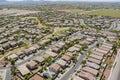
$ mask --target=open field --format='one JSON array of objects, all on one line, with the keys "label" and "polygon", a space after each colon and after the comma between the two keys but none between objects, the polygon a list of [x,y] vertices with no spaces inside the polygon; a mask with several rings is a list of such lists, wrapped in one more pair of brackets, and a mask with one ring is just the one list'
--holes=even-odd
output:
[{"label": "open field", "polygon": [[87,11],[76,9],[62,9],[64,10],[59,10],[57,11],[62,11],[67,12],[76,13],[80,14],[85,12]]},{"label": "open field", "polygon": [[0,15],[9,15],[7,14],[16,16],[19,15],[24,15],[34,13],[40,12],[38,11],[34,11],[26,10],[22,10],[10,9],[9,10],[7,9],[3,10],[0,10]]},{"label": "open field", "polygon": [[104,16],[109,16],[116,17],[120,17],[120,10],[116,10],[108,9],[100,9],[102,10],[98,10],[87,12],[85,13],[88,14],[93,15]]},{"label": "open field", "polygon": [[66,10],[58,10],[61,11],[69,12],[79,14],[87,14],[91,15],[104,16],[109,16],[116,17],[120,17],[120,10],[106,9],[99,9],[97,10],[87,11],[76,9],[70,9]]}]

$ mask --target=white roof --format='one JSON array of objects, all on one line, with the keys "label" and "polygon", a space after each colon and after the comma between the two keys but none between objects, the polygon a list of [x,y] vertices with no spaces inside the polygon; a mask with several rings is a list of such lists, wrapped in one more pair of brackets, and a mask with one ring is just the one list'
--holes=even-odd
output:
[{"label": "white roof", "polygon": [[47,53],[45,54],[48,54],[53,57],[57,56],[57,54],[49,50],[45,52]]},{"label": "white roof", "polygon": [[103,50],[97,48],[96,50],[95,48],[96,51],[101,52],[106,54],[107,52]]},{"label": "white roof", "polygon": [[60,59],[56,61],[58,62],[57,63],[62,66],[65,66],[66,65],[66,61],[65,61],[61,59]]},{"label": "white roof", "polygon": [[12,54],[8,56],[8,59],[13,59],[19,57],[15,54]]},{"label": "white roof", "polygon": [[23,76],[31,72],[29,70],[26,66],[26,64],[24,64],[18,67],[17,68]]},{"label": "white roof", "polygon": [[57,43],[60,45],[64,45],[66,43],[62,42]]},{"label": "white roof", "polygon": [[110,49],[112,48],[112,47],[104,44],[104,45],[101,46],[106,47]]},{"label": "white roof", "polygon": [[107,43],[103,43],[104,45],[111,46],[112,48],[113,44]]}]

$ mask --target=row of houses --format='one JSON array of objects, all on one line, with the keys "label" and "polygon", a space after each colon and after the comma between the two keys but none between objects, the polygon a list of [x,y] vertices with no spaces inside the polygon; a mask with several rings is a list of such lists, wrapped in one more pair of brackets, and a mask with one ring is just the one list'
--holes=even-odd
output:
[{"label": "row of houses", "polygon": [[[46,24],[47,25],[57,27],[78,27],[79,25],[84,23],[84,21],[81,21],[82,17],[81,15],[76,15],[69,13],[68,13],[61,11],[56,11],[52,12],[43,12],[37,13],[37,17],[39,18],[41,22]],[[32,15],[35,16],[36,16],[36,14]],[[60,13],[62,14],[59,14]]]},{"label": "row of houses", "polygon": [[[76,33],[68,37],[68,38],[65,42],[63,41],[58,41],[58,43],[57,43],[49,49],[50,50],[45,51],[44,55],[43,55],[39,57],[39,56],[32,60],[18,67],[17,68],[17,69],[20,74],[19,76],[23,77],[21,78],[25,77],[28,74],[32,74],[38,72],[40,70],[41,66],[42,65],[44,64],[44,60],[47,58],[49,58],[49,57],[53,59],[57,58],[57,55],[58,57],[60,51],[62,50],[63,46],[68,44],[68,43],[77,39],[78,40],[82,40],[83,38],[82,34],[80,32],[76,32]],[[60,58],[62,59],[56,59],[56,64],[49,67],[51,72],[51,69],[54,73],[59,72],[59,68],[60,70],[60,71],[64,69],[64,68],[70,64],[72,56],[75,54],[77,53],[75,52],[79,52],[79,48],[81,47],[81,44],[77,45],[79,44],[77,44],[73,46],[69,48],[68,47],[67,53]],[[39,42],[39,43],[32,46],[19,53],[15,54],[11,54],[6,57],[10,60],[11,59],[15,59],[17,61],[18,59],[22,59],[26,56],[28,56],[32,54],[34,55],[40,48],[41,46],[42,45],[47,43],[51,40],[49,39],[47,40],[42,41],[44,42]],[[94,42],[94,38],[91,38],[91,40],[89,36],[87,39],[86,37],[86,41],[90,42],[90,43]],[[67,32],[70,34],[72,33]],[[55,69],[56,68],[58,69]]]},{"label": "row of houses", "polygon": [[40,47],[40,46],[36,44],[28,48],[23,51],[16,54],[12,54],[8,55],[8,59],[14,59],[15,60],[22,59],[26,56],[28,56],[37,52],[38,49],[39,51]]},{"label": "row of houses", "polygon": [[95,26],[101,29],[109,29],[111,25],[111,23],[117,20],[116,18],[109,17],[101,16],[100,17],[94,18],[90,19],[92,18],[88,18],[85,23],[89,26],[93,26],[91,27]]},{"label": "row of houses", "polygon": [[[37,26],[35,26],[36,19],[27,18],[23,19],[19,19],[21,18],[18,16],[14,17],[1,17],[0,19],[1,23],[0,32],[0,52],[3,53],[8,51],[9,48],[11,50],[12,47],[12,50],[16,48],[13,48],[13,46],[18,45],[15,47],[19,46],[20,48],[19,44],[19,40],[26,44],[32,44],[39,40],[40,39],[44,36],[47,35],[47,34],[52,32],[51,30],[47,29],[47,30],[43,28],[41,28]],[[5,24],[4,22],[5,20]]]},{"label": "row of houses", "polygon": [[[64,72],[66,68],[70,65],[71,65],[72,57],[75,55],[79,55],[80,49],[82,47],[81,42],[82,40],[81,39],[77,38],[74,38],[79,40],[79,43],[74,45],[74,46],[69,47],[66,51],[66,53],[57,59],[56,59],[55,63],[52,63],[49,67],[44,73],[43,76],[49,78],[55,79],[58,75],[58,74],[62,74],[63,70]],[[67,43],[66,44],[64,43],[59,43],[54,45],[56,46],[50,50],[54,51],[53,52],[59,53],[59,49],[60,49],[64,46],[62,45],[67,45]],[[85,39],[85,40],[90,42],[90,43],[94,42],[95,39],[91,38],[87,38],[89,39]],[[77,36],[81,36],[81,34],[79,35],[78,33],[80,32],[77,32],[72,35],[68,37],[72,38],[71,37],[73,36],[76,37]],[[70,40],[68,38],[68,41],[67,42]],[[75,41],[73,40],[72,40],[70,41]],[[86,45],[91,45],[89,44],[88,44]],[[84,38],[83,40],[84,42]]]},{"label": "row of houses", "polygon": [[102,75],[104,72],[104,70],[107,65],[105,62],[105,58],[106,59],[108,54],[110,54],[112,48],[112,44],[108,43],[103,43],[99,48],[95,48],[92,52],[92,53],[86,60],[86,64],[80,69],[82,70],[79,70],[73,78],[72,80],[78,80],[82,78],[82,80],[91,80],[100,79]]}]

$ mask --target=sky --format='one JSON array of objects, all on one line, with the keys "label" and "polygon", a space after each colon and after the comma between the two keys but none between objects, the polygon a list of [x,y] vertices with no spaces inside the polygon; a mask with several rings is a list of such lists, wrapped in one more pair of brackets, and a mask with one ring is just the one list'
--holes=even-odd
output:
[{"label": "sky", "polygon": [[[120,2],[120,0],[44,0],[47,1],[85,1],[92,2],[90,1],[101,2]],[[6,0],[9,1],[26,1],[24,0]],[[32,0],[35,1],[41,1],[39,0]]]}]

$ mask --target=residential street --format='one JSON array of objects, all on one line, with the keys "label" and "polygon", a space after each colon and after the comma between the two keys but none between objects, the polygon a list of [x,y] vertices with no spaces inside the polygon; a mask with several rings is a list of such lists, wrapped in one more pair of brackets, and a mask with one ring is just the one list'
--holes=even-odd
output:
[{"label": "residential street", "polygon": [[[82,55],[81,55],[78,60],[76,64],[74,65],[76,66],[74,66],[65,74],[64,75],[60,80],[68,80],[75,71],[76,70],[80,67],[81,63],[84,58],[86,54]],[[93,43],[95,44],[90,45],[88,49],[85,53],[88,53],[86,52],[94,48],[97,42]]]},{"label": "residential street", "polygon": [[68,77],[72,77],[71,76],[75,71],[75,70],[79,68],[80,64],[85,56],[85,54],[83,55],[81,55],[78,60],[79,61],[75,64],[76,65],[72,67],[61,79],[62,80],[68,80],[70,78]]}]

